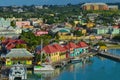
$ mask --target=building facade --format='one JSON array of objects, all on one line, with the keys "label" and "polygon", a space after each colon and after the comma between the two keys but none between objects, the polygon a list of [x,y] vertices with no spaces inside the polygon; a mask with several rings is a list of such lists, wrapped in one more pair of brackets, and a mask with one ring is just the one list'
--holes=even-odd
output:
[{"label": "building facade", "polygon": [[86,3],[82,5],[82,9],[85,10],[109,10],[109,8],[107,4],[103,3]]}]

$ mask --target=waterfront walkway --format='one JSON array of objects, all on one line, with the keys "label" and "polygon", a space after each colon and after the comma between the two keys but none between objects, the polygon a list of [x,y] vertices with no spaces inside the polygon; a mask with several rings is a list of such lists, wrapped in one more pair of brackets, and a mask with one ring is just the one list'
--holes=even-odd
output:
[{"label": "waterfront walkway", "polygon": [[[61,67],[70,63],[71,59],[72,58],[66,58],[68,59],[61,60],[57,62],[52,63],[52,65],[54,68],[57,67]],[[97,54],[98,53],[94,53],[93,52],[89,53],[83,53],[79,56],[79,60],[85,59],[86,58],[91,57]]]},{"label": "waterfront walkway", "polygon": [[107,52],[99,52],[98,55],[100,55],[100,56],[108,58],[116,61],[120,61],[120,55],[118,54],[111,53]]}]

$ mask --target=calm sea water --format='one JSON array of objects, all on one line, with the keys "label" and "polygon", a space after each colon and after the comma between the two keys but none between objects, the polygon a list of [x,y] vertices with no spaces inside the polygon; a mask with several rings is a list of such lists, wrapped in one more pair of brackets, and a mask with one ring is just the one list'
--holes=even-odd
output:
[{"label": "calm sea water", "polygon": [[[94,57],[92,58],[87,62],[84,64],[80,63],[74,64],[72,64],[62,69],[56,69],[53,73],[45,75],[46,74],[42,74],[42,75],[39,73],[33,73],[29,72],[28,75],[28,80],[120,80],[120,63],[118,62],[117,62],[107,59],[99,57]],[[117,49],[116,53],[119,54],[120,54],[120,50]],[[110,52],[114,52],[113,50],[109,50]]]}]

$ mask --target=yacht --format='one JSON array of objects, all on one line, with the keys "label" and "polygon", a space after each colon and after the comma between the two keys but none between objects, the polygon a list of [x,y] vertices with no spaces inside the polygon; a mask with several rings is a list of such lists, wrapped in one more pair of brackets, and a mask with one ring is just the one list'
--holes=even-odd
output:
[{"label": "yacht", "polygon": [[47,71],[45,72],[49,71],[47,72],[51,71],[54,71],[54,68],[49,64],[43,64],[40,66],[34,66],[34,72],[38,71],[42,72]]},{"label": "yacht", "polygon": [[26,80],[27,78],[27,70],[25,66],[21,64],[17,64],[13,65],[10,69],[9,74],[9,80]]}]

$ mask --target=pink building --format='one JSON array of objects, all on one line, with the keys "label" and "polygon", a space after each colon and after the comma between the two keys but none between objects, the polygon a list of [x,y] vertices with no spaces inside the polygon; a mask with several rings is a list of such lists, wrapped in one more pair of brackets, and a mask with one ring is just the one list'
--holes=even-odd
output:
[{"label": "pink building", "polygon": [[36,31],[34,34],[37,36],[44,35],[44,34],[48,34],[48,32],[46,31]]},{"label": "pink building", "polygon": [[30,22],[28,21],[16,21],[16,26],[20,27],[27,26],[25,25],[30,26]]}]

